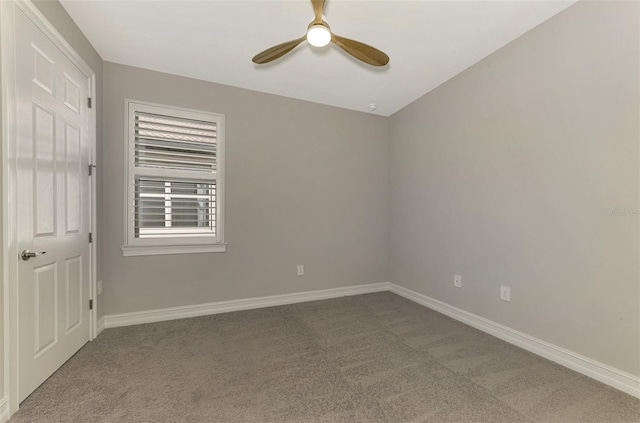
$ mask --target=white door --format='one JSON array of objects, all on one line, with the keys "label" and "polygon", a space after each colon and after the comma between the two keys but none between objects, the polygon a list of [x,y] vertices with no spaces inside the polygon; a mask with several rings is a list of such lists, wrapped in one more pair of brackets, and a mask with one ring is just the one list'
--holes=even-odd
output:
[{"label": "white door", "polygon": [[38,255],[27,260],[19,258],[18,272],[19,364],[19,401],[23,400],[90,339],[89,297],[90,293],[90,248],[89,244],[90,206],[88,165],[90,150],[89,139],[90,117],[87,102],[89,82],[87,77],[41,32],[21,10],[16,9],[15,29],[17,120],[16,143],[18,202],[18,251],[27,250]]}]

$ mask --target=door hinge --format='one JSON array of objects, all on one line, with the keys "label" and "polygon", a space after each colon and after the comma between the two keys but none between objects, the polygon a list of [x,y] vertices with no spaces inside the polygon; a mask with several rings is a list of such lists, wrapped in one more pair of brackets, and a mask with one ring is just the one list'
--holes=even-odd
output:
[{"label": "door hinge", "polygon": [[92,310],[93,310],[93,299],[90,299],[89,302],[89,309]]},{"label": "door hinge", "polygon": [[88,106],[88,108],[92,108],[92,98],[89,97],[87,100]]},{"label": "door hinge", "polygon": [[96,165],[90,164],[88,166],[88,175],[91,176],[92,176],[93,172],[93,168],[96,168]]},{"label": "door hinge", "polygon": [[93,237],[91,231],[88,235],[89,243],[92,243],[93,241]]}]

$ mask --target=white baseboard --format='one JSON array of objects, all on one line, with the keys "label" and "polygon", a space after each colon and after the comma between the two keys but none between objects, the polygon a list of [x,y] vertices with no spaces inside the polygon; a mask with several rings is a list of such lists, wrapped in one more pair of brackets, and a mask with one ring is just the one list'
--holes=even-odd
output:
[{"label": "white baseboard", "polygon": [[97,332],[96,336],[100,334],[105,328],[105,318],[104,316],[97,320],[97,327],[96,332]]},{"label": "white baseboard", "polygon": [[8,397],[3,397],[5,398],[0,399],[0,423],[4,423],[8,421],[9,417],[9,404]]},{"label": "white baseboard", "polygon": [[[287,294],[226,301],[203,304],[110,315],[106,315],[98,321],[98,334],[104,329],[208,315],[312,301],[377,292],[389,291],[432,309],[524,349],[634,396],[640,398],[640,378],[552,344],[427,296],[389,282]],[[1,411],[2,401],[0,401],[0,423],[3,423]]]},{"label": "white baseboard", "polygon": [[389,282],[390,291],[413,301],[478,329],[564,366],[615,388],[640,399],[640,378],[612,367],[580,355],[510,328],[427,296]]},{"label": "white baseboard", "polygon": [[155,322],[208,315],[267,307],[349,296],[389,290],[389,282],[360,285],[353,286],[270,296],[217,302],[211,303],[151,310],[147,311],[108,315],[104,316],[103,328],[110,328]]}]

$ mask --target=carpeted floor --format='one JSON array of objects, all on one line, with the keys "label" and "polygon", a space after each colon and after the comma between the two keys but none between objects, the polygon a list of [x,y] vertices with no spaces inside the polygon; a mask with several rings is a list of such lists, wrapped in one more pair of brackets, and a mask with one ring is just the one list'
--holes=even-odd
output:
[{"label": "carpeted floor", "polygon": [[391,422],[574,422],[587,423],[640,422],[640,401],[632,397],[388,292],[107,330],[81,350],[23,403],[10,422],[265,422]]}]

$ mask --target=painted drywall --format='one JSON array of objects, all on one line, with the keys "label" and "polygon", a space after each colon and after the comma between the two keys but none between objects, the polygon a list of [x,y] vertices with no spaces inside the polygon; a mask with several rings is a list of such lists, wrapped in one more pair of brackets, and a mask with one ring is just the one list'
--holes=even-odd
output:
[{"label": "painted drywall", "polygon": [[[96,158],[97,210],[97,217],[98,227],[96,240],[97,256],[97,280],[102,280],[103,266],[102,253],[103,249],[102,234],[103,229],[101,225],[103,205],[102,183],[103,179],[102,152],[103,145],[102,116],[102,80],[103,60],[61,5],[58,0],[37,0],[33,2],[39,10],[89,66],[96,73],[96,83],[97,101],[95,101],[96,111]],[[102,296],[98,296],[97,301],[98,318],[102,317],[104,309]]]},{"label": "painted drywall", "polygon": [[[640,375],[639,190],[639,4],[635,2],[579,2],[521,37],[390,117],[391,164],[390,197],[391,281],[634,375]],[[499,300],[499,286],[511,286],[511,302]],[[453,274],[462,274],[462,288],[453,287]]]},{"label": "painted drywall", "polygon": [[[370,283],[387,281],[388,275],[388,121],[382,117],[105,62],[104,71],[104,211],[104,301],[106,314],[113,314]],[[124,203],[125,98],[225,114],[226,160],[225,237],[228,247],[225,253],[124,257],[120,249],[124,241]],[[305,266],[305,276],[295,276],[298,263]]]}]

